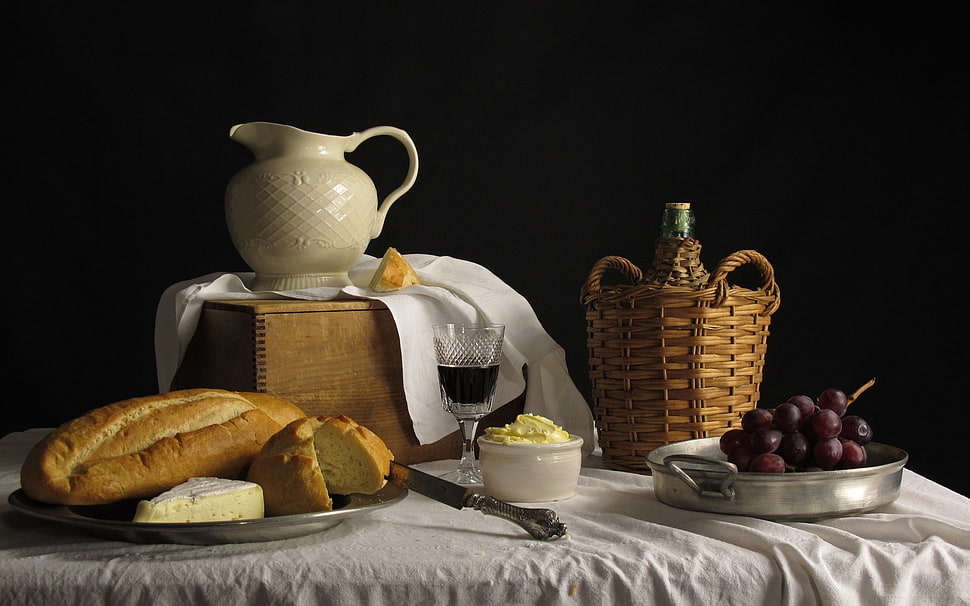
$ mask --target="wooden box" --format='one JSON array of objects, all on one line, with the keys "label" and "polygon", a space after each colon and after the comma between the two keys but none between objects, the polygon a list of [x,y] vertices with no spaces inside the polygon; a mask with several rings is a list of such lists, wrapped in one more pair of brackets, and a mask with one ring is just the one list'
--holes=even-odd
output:
[{"label": "wooden box", "polygon": [[[399,336],[391,312],[379,301],[232,300],[206,302],[194,337],[173,382],[173,389],[208,387],[269,393],[291,400],[310,416],[345,414],[381,436],[399,462],[407,464],[440,459],[457,459],[460,455],[460,438],[458,430],[433,444],[420,445],[412,429],[403,387]],[[479,433],[486,427],[508,424],[522,409],[522,398],[490,413],[479,425]]]}]

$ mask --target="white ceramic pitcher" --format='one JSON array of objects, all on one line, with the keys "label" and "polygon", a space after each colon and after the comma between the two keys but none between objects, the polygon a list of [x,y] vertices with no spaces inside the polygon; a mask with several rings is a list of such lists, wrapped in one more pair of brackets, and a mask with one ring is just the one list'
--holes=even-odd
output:
[{"label": "white ceramic pitcher", "polygon": [[[265,122],[251,122],[230,128],[230,138],[254,152],[255,161],[234,175],[226,188],[225,209],[229,233],[237,250],[256,275],[252,290],[290,290],[351,284],[347,272],[359,260],[371,240],[381,234],[387,213],[393,203],[412,187],[417,177],[418,157],[413,141],[404,130],[387,126],[379,126],[346,136],[334,136],[309,132],[290,126]],[[353,151],[363,142],[378,135],[388,135],[400,141],[408,152],[409,166],[405,181],[378,204],[376,187],[365,172],[344,159],[344,153]]]}]

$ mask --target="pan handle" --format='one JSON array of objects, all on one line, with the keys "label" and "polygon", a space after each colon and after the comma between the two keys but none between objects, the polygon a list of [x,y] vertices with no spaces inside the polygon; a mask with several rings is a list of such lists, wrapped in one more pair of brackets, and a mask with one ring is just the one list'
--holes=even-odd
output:
[{"label": "pan handle", "polygon": [[[701,497],[712,498],[723,498],[730,501],[734,501],[735,493],[733,484],[738,472],[737,466],[730,462],[712,459],[703,456],[684,454],[674,454],[663,458],[663,466],[691,488]],[[716,478],[707,478],[700,484],[686,471],[677,463],[691,463],[713,469],[715,473],[723,473],[724,475],[717,487]]]}]

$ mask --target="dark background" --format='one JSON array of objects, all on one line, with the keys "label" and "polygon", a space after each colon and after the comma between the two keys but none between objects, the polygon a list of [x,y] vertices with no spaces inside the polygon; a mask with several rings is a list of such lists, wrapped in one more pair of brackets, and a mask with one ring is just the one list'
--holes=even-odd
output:
[{"label": "dark background", "polygon": [[[578,300],[580,288],[599,257],[616,254],[648,266],[664,202],[692,201],[708,269],[734,250],[756,248],[772,262],[783,296],[769,343],[762,404],[771,406],[796,393],[817,394],[831,385],[851,391],[873,376],[878,381],[853,408],[874,426],[876,440],[909,450],[911,469],[969,495],[965,460],[966,422],[963,214],[967,199],[966,44],[956,16],[941,9],[861,8],[813,3],[781,8],[779,3],[414,3],[280,1],[195,3],[187,7],[126,5],[121,13],[87,3],[61,8],[17,1],[7,9],[6,180],[4,307],[7,361],[2,365],[6,395],[0,433],[55,425],[96,406],[157,391],[153,345],[154,314],[160,293],[171,284],[211,272],[248,270],[231,245],[222,209],[225,185],[253,156],[227,137],[232,124],[265,119],[338,136],[384,124],[406,129],[417,145],[422,162],[416,186],[391,208],[384,231],[367,251],[377,257],[390,245],[406,253],[449,255],[482,263],[527,297],[549,333],[565,348],[573,379],[588,396],[584,311]],[[387,137],[371,140],[347,158],[371,173],[383,196],[404,178],[404,149]],[[458,219],[489,225],[474,238],[452,227]]]}]

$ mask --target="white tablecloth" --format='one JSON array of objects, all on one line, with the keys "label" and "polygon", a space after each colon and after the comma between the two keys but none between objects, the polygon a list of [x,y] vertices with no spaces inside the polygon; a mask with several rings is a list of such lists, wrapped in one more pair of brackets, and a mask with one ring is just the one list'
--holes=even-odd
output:
[{"label": "white tablecloth", "polygon": [[[747,517],[707,514],[674,509],[655,500],[650,477],[595,468],[595,456],[583,470],[577,497],[550,505],[570,530],[566,538],[548,542],[534,540],[516,525],[472,510],[455,510],[412,492],[398,504],[311,536],[270,542],[213,546],[143,545],[102,540],[58,524],[35,519],[12,510],[6,497],[19,487],[19,467],[27,450],[46,430],[9,434],[0,440],[0,604],[174,604],[342,604],[459,604],[741,604],[950,605],[970,603],[970,500],[906,469],[899,499],[870,514],[812,523],[775,523]],[[418,464],[425,471],[443,472],[455,461]]]}]

